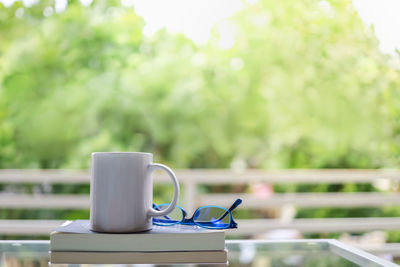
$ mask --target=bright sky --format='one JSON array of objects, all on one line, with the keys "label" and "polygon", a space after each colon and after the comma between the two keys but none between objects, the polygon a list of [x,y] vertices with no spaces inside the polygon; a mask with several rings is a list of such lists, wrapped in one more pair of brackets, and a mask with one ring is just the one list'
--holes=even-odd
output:
[{"label": "bright sky", "polygon": [[[243,8],[244,4],[255,4],[259,0],[121,0],[122,5],[127,6],[134,6],[136,12],[144,18],[146,23],[145,29],[145,34],[150,35],[159,29],[164,27],[169,31],[175,33],[182,33],[198,43],[205,43],[209,38],[211,29],[213,25],[218,24],[218,28],[221,34],[220,46],[223,48],[230,48],[234,43],[234,30],[226,19],[233,15],[234,13]],[[385,53],[393,54],[396,48],[400,50],[400,0],[353,0],[354,4],[366,26],[373,25],[377,36],[380,42],[380,49]],[[62,12],[67,6],[67,0],[55,0],[54,12]],[[53,12],[53,7],[49,7],[44,10],[44,16],[50,16]],[[4,3],[8,7],[17,0],[0,0],[0,3]],[[30,6],[39,0],[23,0],[25,6]],[[80,0],[85,5],[90,5],[93,0]],[[16,15],[23,16],[23,10],[19,10]],[[322,0],[321,3],[328,3]]]},{"label": "bright sky", "polygon": [[[146,23],[145,33],[150,34],[165,26],[171,32],[181,32],[198,43],[203,43],[208,40],[212,26],[216,23],[218,23],[221,35],[220,46],[223,48],[230,48],[234,43],[234,32],[228,23],[223,22],[237,11],[243,8],[243,2],[240,0],[139,0],[121,0],[124,5],[134,5],[135,11],[145,19]],[[380,48],[383,53],[393,54],[396,48],[400,50],[400,0],[353,0],[354,5],[366,26],[373,25],[377,36],[380,42]],[[259,0],[246,0],[245,3],[250,4],[255,4]],[[321,2],[328,3],[323,0]]]},{"label": "bright sky", "polygon": [[353,2],[355,7],[359,13],[362,19],[366,25],[373,25],[375,30],[376,35],[380,42],[380,49],[385,53],[394,53],[396,48],[400,50],[400,0],[354,0]]},{"label": "bright sky", "polygon": [[128,3],[133,5],[137,14],[141,15],[146,20],[146,25],[144,30],[145,34],[150,34],[165,26],[170,32],[177,33],[183,33],[197,43],[203,43],[207,42],[210,36],[210,31],[213,25],[231,16],[243,7],[242,0],[154,0],[122,0],[122,3],[126,5]]}]

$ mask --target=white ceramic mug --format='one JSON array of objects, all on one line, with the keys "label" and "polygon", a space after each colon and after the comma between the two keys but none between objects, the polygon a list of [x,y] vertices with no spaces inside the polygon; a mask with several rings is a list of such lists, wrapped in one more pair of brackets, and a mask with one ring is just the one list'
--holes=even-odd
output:
[{"label": "white ceramic mug", "polygon": [[[165,165],[152,163],[153,157],[152,153],[130,152],[94,152],[92,156],[90,199],[91,203],[90,208],[90,226],[93,231],[118,233],[137,232],[149,230],[152,228],[152,216],[163,216],[169,214],[176,206],[179,196],[179,183],[173,171]],[[174,189],[174,195],[170,204],[165,210],[157,211],[152,208],[153,198],[153,189],[152,172],[157,169],[164,170],[170,177],[173,183]]]}]

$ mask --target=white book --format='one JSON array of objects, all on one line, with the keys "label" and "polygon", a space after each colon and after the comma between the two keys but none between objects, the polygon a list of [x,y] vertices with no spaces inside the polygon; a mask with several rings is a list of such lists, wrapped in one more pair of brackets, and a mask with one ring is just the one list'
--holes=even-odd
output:
[{"label": "white book", "polygon": [[220,251],[188,251],[166,252],[69,252],[51,251],[50,256],[50,263],[71,264],[152,264],[197,263],[227,263],[227,250],[222,250]]},{"label": "white book", "polygon": [[145,232],[124,234],[102,233],[94,232],[89,229],[89,220],[78,220],[67,222],[50,234],[50,251],[80,251],[137,252],[174,251],[220,250],[225,250],[225,232],[222,230],[211,230],[202,228],[195,226],[180,225],[168,226],[159,226],[153,225],[153,229]]}]

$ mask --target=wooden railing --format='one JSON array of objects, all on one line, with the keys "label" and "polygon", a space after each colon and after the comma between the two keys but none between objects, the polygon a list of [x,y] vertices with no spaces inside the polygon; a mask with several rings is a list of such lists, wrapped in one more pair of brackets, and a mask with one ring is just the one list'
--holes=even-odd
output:
[{"label": "wooden railing", "polygon": [[[176,171],[179,180],[183,189],[182,202],[186,210],[192,212],[196,207],[211,204],[215,205],[228,206],[238,197],[243,198],[243,204],[238,208],[245,209],[279,209],[278,217],[269,219],[240,220],[238,230],[228,232],[228,234],[240,234],[249,235],[276,229],[294,229],[304,232],[361,232],[365,231],[398,229],[400,224],[400,218],[387,218],[295,219],[284,210],[292,210],[298,207],[372,207],[395,206],[400,205],[400,194],[396,192],[369,192],[335,193],[276,193],[266,196],[259,196],[249,193],[201,194],[198,189],[198,185],[218,185],[222,184],[241,185],[261,183],[266,184],[299,184],[303,183],[312,184],[332,183],[336,184],[357,183],[384,183],[396,189],[400,178],[400,172],[396,170],[283,170],[276,171],[252,170],[235,171],[231,170],[223,170],[195,169],[193,170],[180,170]],[[28,194],[4,191],[0,193],[0,208],[23,209],[45,208],[74,209],[89,209],[89,195],[66,195],[52,194],[51,189],[52,184],[88,184],[90,174],[86,171],[54,170],[0,170],[0,184],[19,184],[26,183],[35,184],[50,188],[49,192]],[[0,234],[48,234],[52,228],[58,225],[61,221],[35,220],[0,220]],[[162,173],[157,173],[153,181],[160,184],[169,183],[168,177]]]}]

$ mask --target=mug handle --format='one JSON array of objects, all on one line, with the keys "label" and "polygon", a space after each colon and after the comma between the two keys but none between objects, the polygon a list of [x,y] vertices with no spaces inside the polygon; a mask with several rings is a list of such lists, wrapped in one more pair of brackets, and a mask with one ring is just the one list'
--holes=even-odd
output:
[{"label": "mug handle", "polygon": [[150,164],[149,163],[148,170],[151,172],[158,169],[166,172],[172,180],[174,188],[174,195],[172,200],[168,207],[164,210],[160,211],[158,211],[152,208],[148,211],[148,216],[152,217],[157,216],[163,216],[168,214],[173,211],[174,208],[176,207],[179,196],[180,190],[179,183],[177,178],[173,171],[168,167],[162,164],[154,163]]}]

